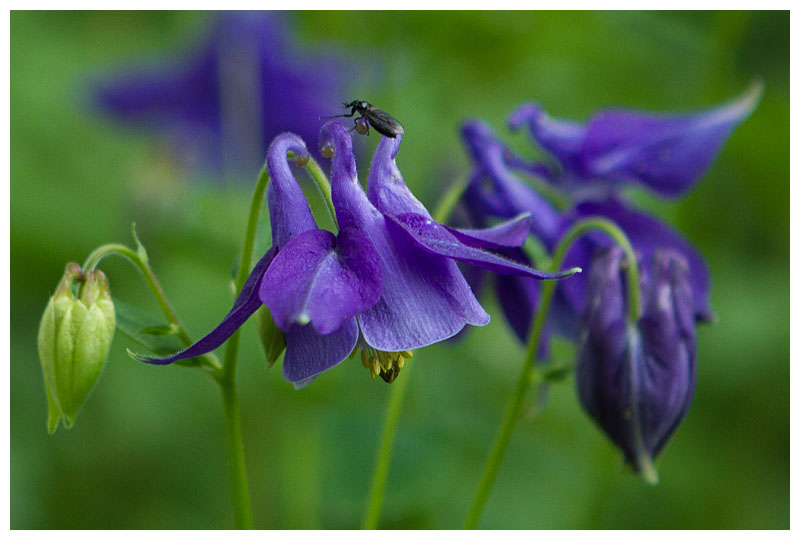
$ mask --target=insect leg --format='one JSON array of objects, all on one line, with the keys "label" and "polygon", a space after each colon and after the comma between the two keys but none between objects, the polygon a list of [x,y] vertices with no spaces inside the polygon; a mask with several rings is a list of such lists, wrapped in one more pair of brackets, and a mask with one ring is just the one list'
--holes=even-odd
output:
[{"label": "insect leg", "polygon": [[319,119],[330,119],[344,117],[353,117],[355,113],[355,111],[351,111],[350,114],[343,114],[331,116],[320,116]]}]

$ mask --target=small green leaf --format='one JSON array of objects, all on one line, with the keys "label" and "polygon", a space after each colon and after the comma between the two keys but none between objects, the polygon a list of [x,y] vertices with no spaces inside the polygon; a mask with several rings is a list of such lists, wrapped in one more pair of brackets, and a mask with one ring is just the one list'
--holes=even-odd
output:
[{"label": "small green leaf", "polygon": [[159,356],[166,356],[186,348],[178,339],[171,325],[167,325],[145,312],[131,305],[121,301],[115,301],[115,307],[117,327],[121,332],[149,351]]},{"label": "small green leaf", "polygon": [[167,324],[165,325],[160,325],[149,327],[144,328],[140,330],[140,333],[155,336],[164,337],[178,334],[178,328],[173,324]]}]

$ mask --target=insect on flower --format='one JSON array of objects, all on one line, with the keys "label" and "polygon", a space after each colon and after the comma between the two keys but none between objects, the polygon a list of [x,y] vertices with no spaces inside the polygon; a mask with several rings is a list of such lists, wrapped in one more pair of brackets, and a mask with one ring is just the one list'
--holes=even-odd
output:
[{"label": "insect on flower", "polygon": [[355,113],[359,113],[360,117],[354,120],[354,129],[360,134],[369,134],[369,124],[383,135],[389,138],[396,138],[397,135],[404,133],[404,128],[397,120],[387,113],[365,101],[355,100],[348,103],[343,103],[344,108],[350,108],[350,113],[326,117],[320,117],[327,119],[345,117],[353,117]]}]

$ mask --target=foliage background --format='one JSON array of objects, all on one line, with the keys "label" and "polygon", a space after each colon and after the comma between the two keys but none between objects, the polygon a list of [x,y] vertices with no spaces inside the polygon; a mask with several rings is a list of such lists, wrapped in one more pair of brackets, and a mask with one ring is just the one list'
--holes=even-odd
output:
[{"label": "foliage background", "polygon": [[[520,423],[481,523],[486,528],[787,528],[789,524],[789,145],[789,12],[439,13],[314,13],[290,14],[297,41],[311,48],[352,55],[351,93],[343,99],[366,98],[402,119],[407,135],[397,161],[408,183],[429,207],[468,165],[457,134],[460,122],[473,115],[487,120],[517,148],[528,148],[526,136],[509,134],[503,123],[512,108],[523,101],[540,101],[552,115],[583,119],[595,108],[612,104],[669,112],[705,107],[736,96],[755,75],[764,78],[767,90],[759,108],[731,137],[713,168],[687,199],[675,205],[641,197],[642,203],[677,226],[705,254],[714,278],[713,304],[720,321],[699,330],[698,387],[693,407],[660,461],[661,485],[649,487],[625,470],[616,451],[579,408],[572,379],[551,389],[548,408],[535,423]],[[233,526],[219,396],[214,384],[198,371],[145,366],[126,357],[127,338],[118,333],[104,374],[72,430],[46,435],[46,405],[35,343],[39,317],[68,260],[80,261],[101,242],[130,242],[130,222],[136,221],[156,272],[193,336],[210,329],[230,307],[229,277],[244,230],[253,179],[212,183],[159,166],[155,141],[146,133],[123,129],[91,111],[86,82],[125,62],[194,44],[210,18],[203,13],[12,13],[11,19],[11,528],[213,528]],[[358,528],[389,387],[370,380],[358,361],[348,361],[298,393],[275,370],[265,371],[251,322],[247,324],[239,370],[245,439],[256,524],[265,528]],[[455,528],[464,518],[523,356],[492,299],[484,300],[495,322],[455,343],[419,351],[398,433],[382,525],[397,528]],[[122,260],[103,263],[116,297],[158,313],[137,273]],[[368,160],[377,138],[373,137],[360,149]],[[555,354],[572,354],[570,345],[560,344]]]}]

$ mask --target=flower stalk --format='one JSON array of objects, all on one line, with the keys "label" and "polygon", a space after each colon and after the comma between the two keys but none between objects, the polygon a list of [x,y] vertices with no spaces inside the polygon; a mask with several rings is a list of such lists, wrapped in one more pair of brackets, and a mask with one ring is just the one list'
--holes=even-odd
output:
[{"label": "flower stalk", "polygon": [[[175,330],[178,337],[185,346],[191,345],[193,341],[168,299],[155,274],[149,265],[147,255],[136,234],[134,226],[133,233],[138,246],[137,252],[122,244],[115,243],[102,245],[90,253],[83,265],[82,269],[83,273],[94,271],[101,260],[110,255],[118,255],[123,257],[133,264],[141,273],[158,303],[165,318]],[[212,354],[206,354],[197,358],[198,364],[205,371],[215,378],[219,376],[222,368],[216,356]]]},{"label": "flower stalk", "polygon": [[[217,380],[221,389],[225,422],[225,434],[229,460],[236,525],[237,529],[253,529],[253,520],[247,475],[241,424],[241,416],[236,388],[235,371],[238,356],[240,332],[236,331],[227,342],[221,374]],[[236,295],[241,291],[249,274],[258,222],[267,186],[270,180],[265,165],[259,175],[252,199],[242,251],[235,283]]]},{"label": "flower stalk", "polygon": [[[525,360],[501,426],[483,472],[475,498],[462,528],[467,529],[476,528],[496,479],[515,426],[523,408],[525,397],[532,386],[538,388],[544,380],[537,372],[535,360],[544,327],[555,290],[556,282],[547,280],[541,283],[541,304],[534,320]],[[641,310],[640,302],[638,265],[631,245],[623,231],[610,220],[603,218],[587,218],[576,222],[564,235],[555,252],[552,263],[552,269],[557,269],[561,267],[572,244],[582,235],[591,230],[598,230],[607,234],[622,247],[628,263],[627,270],[629,318],[633,324],[638,318]]]},{"label": "flower stalk", "polygon": [[367,530],[373,530],[378,528],[382,506],[384,500],[393,447],[397,428],[404,401],[410,373],[409,372],[413,361],[406,360],[402,376],[392,386],[384,420],[384,426],[376,457],[366,511],[362,529]]}]

